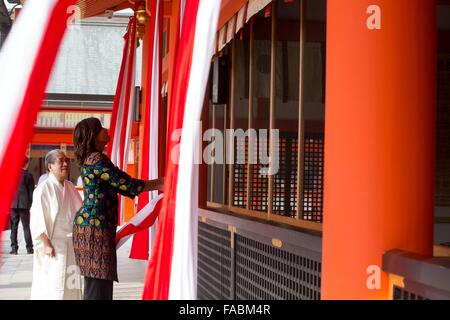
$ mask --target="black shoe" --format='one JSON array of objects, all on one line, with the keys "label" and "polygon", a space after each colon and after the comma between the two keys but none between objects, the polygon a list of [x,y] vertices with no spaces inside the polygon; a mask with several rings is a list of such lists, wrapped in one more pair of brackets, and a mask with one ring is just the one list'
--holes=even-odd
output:
[{"label": "black shoe", "polygon": [[10,253],[12,255],[17,255],[18,254],[17,250],[11,250]]},{"label": "black shoe", "polygon": [[32,249],[28,249],[27,252],[27,254],[33,254],[34,252],[34,250]]}]

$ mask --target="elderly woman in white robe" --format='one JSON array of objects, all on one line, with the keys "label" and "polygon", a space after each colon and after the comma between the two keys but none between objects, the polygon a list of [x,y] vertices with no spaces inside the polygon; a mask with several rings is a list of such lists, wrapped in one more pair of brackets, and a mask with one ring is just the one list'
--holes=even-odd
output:
[{"label": "elderly woman in white robe", "polygon": [[72,239],[72,225],[75,212],[81,207],[82,203],[81,197],[71,182],[66,180],[69,174],[69,160],[61,150],[52,150],[46,156],[45,163],[49,173],[48,179],[38,185],[33,194],[33,202],[31,210],[30,221],[31,232],[35,246],[33,261],[33,278],[31,292],[31,300],[77,300],[82,298],[80,273],[75,261]]}]

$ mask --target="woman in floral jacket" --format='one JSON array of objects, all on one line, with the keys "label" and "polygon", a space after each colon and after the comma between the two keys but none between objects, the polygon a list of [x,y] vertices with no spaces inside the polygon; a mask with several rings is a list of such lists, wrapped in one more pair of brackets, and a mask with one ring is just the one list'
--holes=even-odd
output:
[{"label": "woman in floral jacket", "polygon": [[81,166],[84,189],[84,199],[82,207],[75,214],[73,230],[73,239],[76,262],[84,278],[84,300],[112,300],[113,292],[113,281],[118,281],[117,272],[117,263],[115,242],[116,228],[118,220],[118,194],[132,198],[146,191],[162,189],[162,179],[146,181],[132,178],[113,164],[107,156],[102,153],[109,140],[108,132],[97,118],[88,118],[78,123],[74,131],[74,142],[76,158]]}]

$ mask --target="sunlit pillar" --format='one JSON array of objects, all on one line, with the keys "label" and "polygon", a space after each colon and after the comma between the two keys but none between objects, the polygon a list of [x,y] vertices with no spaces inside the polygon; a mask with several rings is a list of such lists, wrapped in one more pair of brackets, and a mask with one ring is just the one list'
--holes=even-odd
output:
[{"label": "sunlit pillar", "polygon": [[436,83],[436,2],[431,0],[327,0],[327,48],[324,191],[323,253],[322,278],[322,299],[388,299],[388,277],[381,269],[383,253],[394,248],[427,255],[432,255],[433,231],[435,135]]}]

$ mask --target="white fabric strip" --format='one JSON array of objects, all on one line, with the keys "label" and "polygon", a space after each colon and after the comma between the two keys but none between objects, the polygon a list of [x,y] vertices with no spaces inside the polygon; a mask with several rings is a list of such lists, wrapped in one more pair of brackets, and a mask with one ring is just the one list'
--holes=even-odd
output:
[{"label": "white fabric strip", "polygon": [[[123,158],[123,167],[120,169],[126,172],[130,153],[132,126],[134,116],[135,106],[135,90],[136,68],[136,49],[137,39],[134,39],[133,44],[130,48],[130,59],[131,57],[131,51],[134,51],[132,65],[131,76],[130,91],[130,95],[128,103],[128,110],[125,140],[124,153],[122,156]],[[121,201],[120,222],[124,224],[125,206],[125,198],[123,195]]]},{"label": "white fabric strip", "polygon": [[239,31],[245,24],[245,18],[247,10],[247,4],[240,9],[237,15],[236,22],[236,24],[235,33],[239,32]]},{"label": "white fabric strip", "polygon": [[[152,65],[152,78],[151,89],[150,112],[150,144],[149,149],[150,153],[149,170],[149,179],[154,179],[158,178],[158,147],[159,125],[158,121],[159,119],[159,104],[160,90],[159,86],[160,82],[159,65],[159,59],[160,55],[159,48],[159,23],[157,20],[155,27],[154,43],[153,44],[154,51]],[[157,7],[155,17],[159,17],[159,9],[160,0],[157,0]],[[159,192],[155,191],[151,193],[151,197],[156,197]]]},{"label": "white fabric strip", "polygon": [[235,15],[228,21],[227,26],[227,30],[226,41],[227,45],[233,38],[235,34],[236,22],[236,20],[237,16]]},{"label": "white fabric strip", "polygon": [[209,0],[207,1],[200,1],[196,21],[195,36],[190,76],[187,93],[183,123],[178,172],[178,180],[176,194],[176,203],[174,227],[174,235],[169,294],[169,299],[196,299],[197,263],[198,184],[198,165],[194,165],[194,154],[198,147],[199,137],[198,122],[200,118],[204,100],[204,96],[208,79],[211,59],[214,53],[215,39],[221,2],[221,0]]},{"label": "white fabric strip", "polygon": [[0,104],[0,164],[6,152],[7,145],[14,134],[14,130],[28,84],[31,73],[36,62],[36,57],[40,49],[53,10],[58,1],[56,0],[28,0],[24,6],[17,20],[14,24],[4,44],[0,53]]},{"label": "white fabric strip", "polygon": [[[125,171],[129,162],[130,147],[131,143],[132,125],[134,116],[136,99],[135,101],[135,95],[136,61],[136,47],[137,39],[133,41],[134,45],[129,49],[134,51],[132,64],[130,90],[130,95],[128,103],[128,111],[126,127],[125,143],[123,159],[123,166],[122,170]],[[130,54],[131,56],[131,51]]]},{"label": "white fabric strip", "polygon": [[122,122],[124,114],[126,88],[127,76],[129,68],[130,50],[129,41],[126,42],[127,48],[127,53],[123,78],[120,94],[116,123],[113,140],[113,144],[111,154],[111,160],[116,166],[120,166],[120,164],[122,157],[120,150],[121,150],[120,145],[120,140],[122,129]]},{"label": "white fabric strip", "polygon": [[226,24],[220,29],[218,39],[218,51],[220,51],[224,48],[226,44],[227,28],[227,24]]},{"label": "white fabric strip", "polygon": [[[156,20],[154,31],[153,56],[152,69],[151,97],[150,104],[150,135],[149,144],[150,142],[149,151],[149,179],[157,179],[159,171],[158,165],[159,151],[158,145],[159,129],[159,111],[160,103],[159,105],[160,90],[159,86],[160,82],[159,64],[160,58],[159,37],[160,33],[159,26],[160,28],[159,22],[160,0],[157,0],[155,16]],[[149,253],[151,256],[154,236],[157,224],[155,220],[155,224],[150,228],[149,245]],[[150,201],[158,197],[158,191],[154,191],[149,194]]]},{"label": "white fabric strip", "polygon": [[249,0],[248,5],[246,21],[247,23],[250,19],[250,18],[266,7],[272,0]]},{"label": "white fabric strip", "polygon": [[180,37],[181,35],[183,22],[184,14],[185,10],[186,0],[179,0],[181,1],[180,6]]}]

